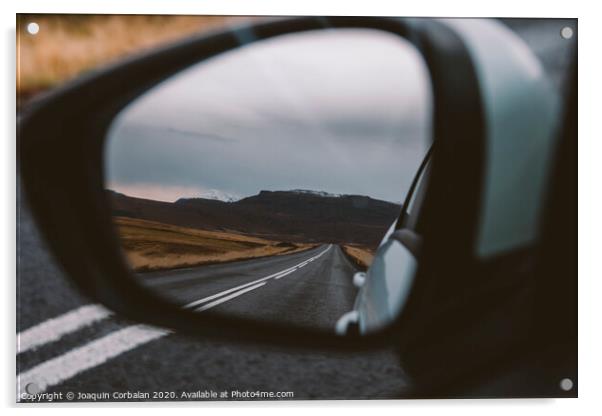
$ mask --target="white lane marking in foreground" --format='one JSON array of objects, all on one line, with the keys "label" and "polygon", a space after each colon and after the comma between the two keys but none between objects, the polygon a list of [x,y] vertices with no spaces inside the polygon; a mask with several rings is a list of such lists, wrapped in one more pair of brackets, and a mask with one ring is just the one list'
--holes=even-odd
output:
[{"label": "white lane marking in foreground", "polygon": [[318,258],[328,251],[331,247],[330,244],[327,248],[315,256],[296,265],[292,266],[288,268],[245,284],[240,285],[223,291],[213,295],[191,302],[183,306],[183,308],[188,309],[236,291],[258,283],[263,282],[272,278],[279,279],[295,271],[300,266],[302,267],[307,264],[307,262]]},{"label": "white lane marking in foreground", "polygon": [[62,355],[47,361],[25,372],[18,375],[18,394],[22,394],[26,386],[31,383],[35,384],[41,392],[52,386],[70,378],[87,369],[98,366],[119,355],[138,346],[168,334],[168,331],[158,329],[144,325],[134,325],[113,332],[101,338],[74,349]]},{"label": "white lane marking in foreground", "polygon": [[[22,393],[28,384],[35,383],[39,390],[41,392],[52,386],[60,383],[84,371],[102,364],[111,359],[136,347],[162,337],[170,333],[169,331],[143,325],[133,325],[113,332],[101,338],[74,349],[62,355],[44,362],[33,368],[18,375],[18,391]],[[267,284],[262,282],[200,307],[197,311],[206,310]]]},{"label": "white lane marking in foreground", "polygon": [[[17,395],[21,395],[28,384],[35,383],[40,392],[71,378],[82,372],[102,364],[110,359],[146,343],[160,338],[170,333],[169,331],[144,325],[133,325],[110,333],[64,354],[44,362],[22,373],[17,376]],[[254,281],[255,285],[239,291],[209,304],[203,306],[196,310],[206,310],[264,285],[266,278],[261,282]],[[269,276],[269,278],[282,273],[291,274],[297,266],[293,267]],[[314,258],[318,258],[330,249],[330,246]]]},{"label": "white lane marking in foreground", "polygon": [[17,354],[21,353],[48,343],[56,341],[68,334],[76,331],[95,322],[102,320],[110,316],[112,312],[102,306],[94,304],[82,306],[57,317],[49,319],[25,330],[17,334]]}]

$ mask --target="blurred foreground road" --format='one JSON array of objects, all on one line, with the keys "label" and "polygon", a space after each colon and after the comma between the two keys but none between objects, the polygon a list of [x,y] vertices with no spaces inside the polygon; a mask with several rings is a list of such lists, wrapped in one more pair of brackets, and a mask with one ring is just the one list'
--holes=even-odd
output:
[{"label": "blurred foreground road", "polygon": [[[93,306],[70,285],[49,254],[26,207],[21,205],[19,226],[17,330],[22,336],[17,362],[17,374],[26,375],[26,382],[17,387],[20,394],[31,381],[34,390],[48,385],[46,392],[62,392],[65,401],[67,392],[97,393],[102,392],[175,392],[179,397],[182,392],[205,391],[292,391],[295,399],[369,399],[402,397],[407,386],[405,377],[393,349],[359,354],[297,351],[292,349],[262,347],[195,339],[154,329],[143,328],[110,314],[102,308]],[[338,247],[333,245],[320,259],[345,264]],[[294,286],[298,282],[292,274],[273,282],[274,289],[279,285]],[[318,254],[329,246],[314,249],[317,253],[308,253],[307,257]],[[320,267],[320,261],[315,261],[306,267]],[[85,359],[92,367],[76,372],[77,368],[85,368]],[[238,298],[242,302],[252,301],[243,295]],[[54,340],[55,336],[67,330],[71,331]],[[102,357],[105,362],[94,362],[94,357]],[[73,323],[83,321],[88,323],[82,326]],[[266,286],[253,291],[259,294]]]}]

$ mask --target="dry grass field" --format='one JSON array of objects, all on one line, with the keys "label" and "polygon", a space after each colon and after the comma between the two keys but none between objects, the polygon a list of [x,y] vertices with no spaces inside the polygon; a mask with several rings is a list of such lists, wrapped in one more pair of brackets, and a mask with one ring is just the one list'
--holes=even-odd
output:
[{"label": "dry grass field", "polygon": [[[82,73],[131,54],[150,49],[179,39],[195,33],[199,33],[223,27],[236,25],[252,19],[251,17],[213,16],[109,15],[29,15],[22,14],[17,16],[17,93],[21,99],[25,99],[40,91],[53,87]],[[25,28],[31,22],[38,23],[40,29],[36,35],[29,34]]]},{"label": "dry grass field", "polygon": [[186,267],[285,254],[312,248],[316,244],[304,244],[273,241],[232,232],[209,231],[176,226],[157,222],[123,217],[115,217],[114,221],[117,227],[125,254],[133,269],[140,272],[145,271],[179,268]]},{"label": "dry grass field", "polygon": [[367,269],[372,262],[374,256],[374,252],[364,247],[348,245],[344,245],[343,249],[347,255],[351,257],[362,269]]}]

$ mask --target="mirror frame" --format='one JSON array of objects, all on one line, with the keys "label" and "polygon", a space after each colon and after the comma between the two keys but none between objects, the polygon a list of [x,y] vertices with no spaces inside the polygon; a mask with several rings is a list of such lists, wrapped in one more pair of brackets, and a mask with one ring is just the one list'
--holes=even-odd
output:
[{"label": "mirror frame", "polygon": [[[182,333],[231,340],[292,346],[356,351],[394,345],[399,342],[401,329],[416,300],[415,292],[428,290],[428,282],[418,282],[410,295],[407,308],[395,323],[380,332],[365,336],[339,336],[332,332],[294,328],[284,325],[263,323],[243,318],[228,318],[211,311],[199,314],[183,310],[136,283],[120,251],[116,232],[111,221],[111,212],[104,188],[103,151],[107,130],[115,116],[130,102],[171,75],[218,54],[249,43],[281,35],[312,30],[339,28],[361,28],[385,31],[406,38],[422,55],[428,68],[433,92],[433,133],[438,142],[433,157],[433,171],[425,202],[432,208],[427,212],[436,224],[445,224],[434,208],[442,193],[437,190],[444,185],[444,176],[453,162],[453,155],[461,151],[464,162],[456,176],[458,180],[471,179],[465,186],[457,220],[465,228],[468,247],[476,224],[483,161],[484,123],[477,75],[467,47],[461,37],[448,25],[435,19],[360,17],[302,17],[276,20],[190,38],[171,46],[134,57],[84,76],[30,103],[20,114],[17,127],[18,147],[18,169],[34,216],[58,261],[75,284],[90,298],[131,319],[176,330]],[[437,254],[437,247],[429,245],[427,235],[423,259]],[[448,71],[452,65],[458,70]]]}]

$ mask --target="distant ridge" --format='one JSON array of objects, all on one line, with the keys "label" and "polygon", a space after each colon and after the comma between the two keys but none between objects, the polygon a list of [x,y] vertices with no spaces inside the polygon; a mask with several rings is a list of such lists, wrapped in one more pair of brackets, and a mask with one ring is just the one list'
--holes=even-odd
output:
[{"label": "distant ridge", "polygon": [[390,225],[399,215],[400,205],[360,195],[337,195],[319,191],[299,190],[289,191],[262,191],[258,194],[235,201],[227,201],[203,198],[182,198],[173,203],[163,202],[131,197],[111,191],[107,191],[112,203],[114,215],[162,222],[185,227],[214,230],[233,230],[244,233],[268,237],[284,241],[353,243],[370,246],[376,246]]}]

